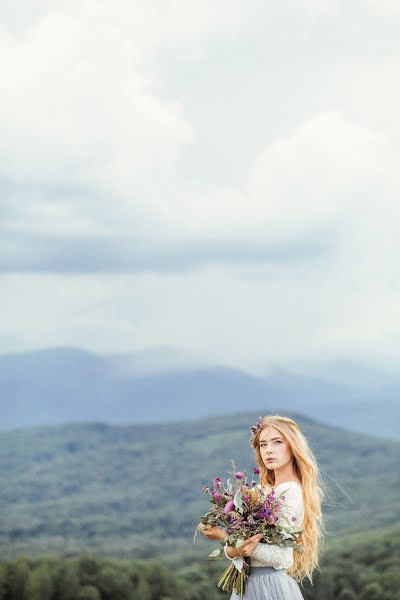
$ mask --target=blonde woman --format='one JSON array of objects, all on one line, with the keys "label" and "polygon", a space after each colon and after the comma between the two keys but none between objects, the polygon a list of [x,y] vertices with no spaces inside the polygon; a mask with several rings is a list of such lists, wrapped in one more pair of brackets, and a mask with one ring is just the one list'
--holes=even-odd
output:
[{"label": "blonde woman", "polygon": [[[274,489],[280,494],[284,492],[285,500],[284,518],[288,518],[303,532],[298,541],[305,548],[303,553],[290,547],[283,548],[276,545],[260,543],[261,536],[257,535],[247,538],[240,547],[225,546],[225,555],[232,560],[238,557],[250,558],[251,569],[243,600],[299,600],[303,599],[298,583],[306,577],[312,582],[313,569],[319,569],[318,561],[323,535],[322,531],[323,527],[321,505],[325,496],[317,463],[312,451],[298,424],[291,419],[278,415],[269,415],[259,418],[257,425],[250,428],[252,433],[250,441],[255,453],[255,459],[259,469],[260,481],[258,487],[269,492]],[[220,539],[225,540],[227,536],[225,530],[219,527],[206,528],[199,526],[201,533],[209,539]],[[233,591],[230,600],[239,600],[239,596]]]}]

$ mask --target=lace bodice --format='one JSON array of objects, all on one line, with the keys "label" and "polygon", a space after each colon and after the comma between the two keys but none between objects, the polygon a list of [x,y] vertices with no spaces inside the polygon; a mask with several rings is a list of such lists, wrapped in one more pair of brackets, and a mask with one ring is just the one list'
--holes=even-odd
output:
[{"label": "lace bodice", "polygon": [[[304,515],[303,490],[300,483],[293,481],[283,483],[274,488],[277,492],[285,497],[284,504],[282,508],[280,524],[290,524],[297,529],[301,529],[303,523]],[[251,555],[251,566],[256,567],[271,566],[277,570],[289,568],[293,563],[293,548],[287,546],[286,548],[271,544],[259,543]],[[292,521],[292,517],[296,517],[296,521]]]}]

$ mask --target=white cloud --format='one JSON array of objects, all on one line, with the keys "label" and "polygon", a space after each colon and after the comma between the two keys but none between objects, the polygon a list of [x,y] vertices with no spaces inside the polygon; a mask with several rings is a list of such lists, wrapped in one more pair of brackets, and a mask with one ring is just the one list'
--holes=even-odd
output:
[{"label": "white cloud", "polygon": [[274,241],[299,237],[308,232],[314,236],[319,229],[323,230],[331,226],[336,230],[338,222],[348,219],[350,227],[376,202],[375,193],[377,186],[384,186],[392,171],[393,150],[385,136],[380,132],[356,125],[335,110],[316,115],[297,127],[287,137],[279,139],[265,148],[257,160],[245,185],[241,190],[219,186],[204,186],[199,190],[183,195],[172,218],[176,217],[184,229],[192,234],[206,235],[208,231],[223,236]]},{"label": "white cloud", "polygon": [[116,29],[77,18],[57,15],[44,18],[24,41],[8,39],[8,48],[3,48],[3,76],[1,82],[1,122],[3,133],[1,140],[0,153],[3,173],[18,180],[41,181],[48,180],[91,184],[95,187],[102,185],[110,189],[126,186],[140,169],[158,166],[175,157],[178,147],[192,140],[193,128],[183,119],[178,102],[162,105],[152,93],[135,60],[133,44],[126,39],[120,39]]},{"label": "white cloud", "polygon": [[389,18],[394,13],[395,15],[400,13],[400,8],[399,3],[395,0],[367,0],[367,6],[374,11]]},{"label": "white cloud", "polygon": [[[60,230],[59,215],[63,216],[64,231],[87,230],[91,219],[93,232],[123,228],[152,228],[160,220],[157,216],[162,198],[175,175],[176,162],[183,149],[196,140],[196,130],[184,115],[184,108],[177,98],[160,99],[157,93],[156,74],[166,56],[200,56],[213,41],[247,29],[254,18],[239,1],[215,3],[210,1],[189,3],[178,0],[166,4],[155,1],[144,3],[120,1],[112,4],[104,1],[40,3],[34,8],[28,3],[18,3],[26,18],[16,32],[15,5],[3,6],[3,30],[0,34],[0,61],[2,72],[0,84],[0,175],[25,188],[20,194],[20,202],[33,205],[23,217],[27,230],[43,231],[43,222],[54,223],[54,230]],[[7,221],[9,227],[21,229],[20,212],[13,199],[4,198],[15,218]],[[58,195],[55,186],[70,188],[70,194]],[[54,203],[65,205],[55,210]]]},{"label": "white cloud", "polygon": [[299,126],[289,138],[278,141],[265,151],[257,162],[254,172],[253,181],[254,195],[264,201],[270,224],[274,227],[287,223],[296,228],[323,226],[338,218],[348,217],[353,220],[362,211],[366,210],[375,199],[371,196],[370,189],[383,182],[387,173],[387,159],[390,155],[388,142],[382,134],[357,126],[337,112],[332,111],[317,115]]}]

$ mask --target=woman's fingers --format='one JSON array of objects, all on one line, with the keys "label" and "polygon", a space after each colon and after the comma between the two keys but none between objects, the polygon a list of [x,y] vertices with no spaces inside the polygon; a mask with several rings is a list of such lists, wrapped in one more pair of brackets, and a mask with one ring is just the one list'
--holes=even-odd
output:
[{"label": "woman's fingers", "polygon": [[241,553],[247,556],[252,553],[252,552],[257,545],[263,537],[260,533],[246,539],[239,548],[238,548]]},{"label": "woman's fingers", "polygon": [[251,544],[255,542],[259,542],[262,538],[263,537],[262,534],[257,534],[247,539],[246,542],[252,543]]},{"label": "woman's fingers", "polygon": [[262,535],[258,534],[254,536],[251,536],[253,537],[247,539],[243,544],[243,546],[251,552],[258,544],[262,538]]},{"label": "woman's fingers", "polygon": [[254,550],[259,543],[262,538],[262,536],[258,535],[256,536],[255,536],[252,542],[252,550]]}]

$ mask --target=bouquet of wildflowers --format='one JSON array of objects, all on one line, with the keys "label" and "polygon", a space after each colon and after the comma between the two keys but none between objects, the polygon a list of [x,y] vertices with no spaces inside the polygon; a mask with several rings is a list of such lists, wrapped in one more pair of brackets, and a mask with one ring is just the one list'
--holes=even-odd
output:
[{"label": "bouquet of wildflowers", "polygon": [[[232,477],[225,485],[219,477],[214,478],[212,487],[205,486],[202,491],[210,495],[212,507],[200,520],[203,525],[212,527],[217,526],[225,529],[227,536],[225,540],[220,542],[222,547],[215,549],[208,557],[213,560],[223,558],[225,545],[239,547],[245,539],[258,534],[262,535],[261,542],[286,547],[292,547],[302,552],[303,548],[298,542],[298,538],[303,531],[295,528],[295,516],[289,523],[283,511],[285,497],[283,492],[277,494],[273,488],[269,494],[259,489],[253,476],[259,474],[259,469],[254,467],[251,481],[245,476],[245,472],[236,470],[235,464],[232,460],[233,467]],[[218,582],[218,586],[229,593],[233,590],[238,594],[243,595],[246,581],[250,571],[250,564],[242,556],[232,561],[231,565],[225,570]]]}]

